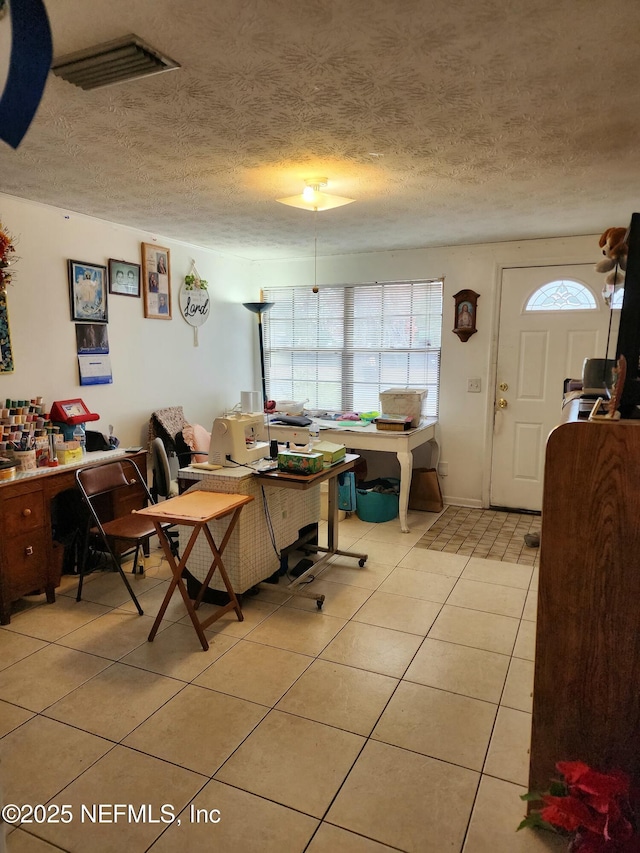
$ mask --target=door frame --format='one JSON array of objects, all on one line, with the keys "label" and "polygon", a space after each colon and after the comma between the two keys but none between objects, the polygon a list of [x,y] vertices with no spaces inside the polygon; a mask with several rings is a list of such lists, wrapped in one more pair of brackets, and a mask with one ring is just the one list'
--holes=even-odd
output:
[{"label": "door frame", "polygon": [[[485,420],[485,434],[481,491],[483,508],[490,508],[491,480],[493,453],[493,438],[496,398],[501,301],[502,297],[504,269],[540,268],[556,266],[574,266],[597,263],[598,252],[594,251],[593,255],[585,260],[584,255],[575,253],[563,256],[546,254],[542,257],[534,258],[526,257],[511,261],[498,257],[494,263],[494,292],[495,296],[490,317],[490,344],[488,378],[487,380],[490,385],[487,390]],[[558,412],[558,424],[561,418],[561,401],[559,397]],[[597,248],[597,238],[595,238],[595,244]]]}]

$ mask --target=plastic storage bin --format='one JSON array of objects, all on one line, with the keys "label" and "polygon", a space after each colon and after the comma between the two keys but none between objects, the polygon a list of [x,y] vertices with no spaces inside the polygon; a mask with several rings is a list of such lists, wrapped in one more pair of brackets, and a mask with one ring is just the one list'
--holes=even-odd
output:
[{"label": "plastic storage bin", "polygon": [[386,391],[380,392],[380,396],[381,414],[391,416],[412,416],[412,427],[417,427],[421,421],[423,403],[428,393],[426,389],[393,388]]},{"label": "plastic storage bin", "polygon": [[[386,478],[360,484],[356,489],[356,514],[360,520],[377,523],[388,521],[397,517],[399,513],[399,496],[400,480],[395,478]],[[376,485],[386,485],[396,490],[392,493],[380,492],[373,490]]]}]

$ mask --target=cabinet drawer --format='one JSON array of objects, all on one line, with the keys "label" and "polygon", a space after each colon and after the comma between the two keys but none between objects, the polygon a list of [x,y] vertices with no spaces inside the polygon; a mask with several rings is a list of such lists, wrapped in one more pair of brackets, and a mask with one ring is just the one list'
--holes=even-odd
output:
[{"label": "cabinet drawer", "polygon": [[15,536],[32,530],[36,530],[44,525],[44,499],[41,491],[34,491],[11,498],[3,502],[2,509],[3,521],[2,528],[4,536]]},{"label": "cabinet drawer", "polygon": [[40,530],[17,537],[8,542],[5,551],[7,559],[7,565],[5,571],[5,582],[8,588],[8,600],[14,600],[34,590],[44,587],[47,579],[47,552],[45,535],[44,531]]}]

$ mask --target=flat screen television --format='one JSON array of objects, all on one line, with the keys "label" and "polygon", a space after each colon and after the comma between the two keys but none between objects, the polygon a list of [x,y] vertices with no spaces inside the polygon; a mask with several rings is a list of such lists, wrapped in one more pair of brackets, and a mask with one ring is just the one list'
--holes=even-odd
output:
[{"label": "flat screen television", "polygon": [[623,354],[627,363],[626,378],[622,392],[619,409],[622,418],[640,418],[640,243],[640,213],[633,213],[627,237],[628,253],[623,299],[620,317],[616,354],[616,360]]}]

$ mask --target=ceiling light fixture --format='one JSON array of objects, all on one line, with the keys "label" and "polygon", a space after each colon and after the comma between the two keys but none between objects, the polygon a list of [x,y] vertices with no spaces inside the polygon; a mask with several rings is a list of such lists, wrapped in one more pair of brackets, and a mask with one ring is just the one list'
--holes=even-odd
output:
[{"label": "ceiling light fixture", "polygon": [[354,202],[354,199],[332,195],[321,191],[328,185],[328,179],[325,177],[316,177],[305,180],[305,188],[301,194],[276,200],[280,203],[290,206],[315,212],[318,212],[335,208]]}]

